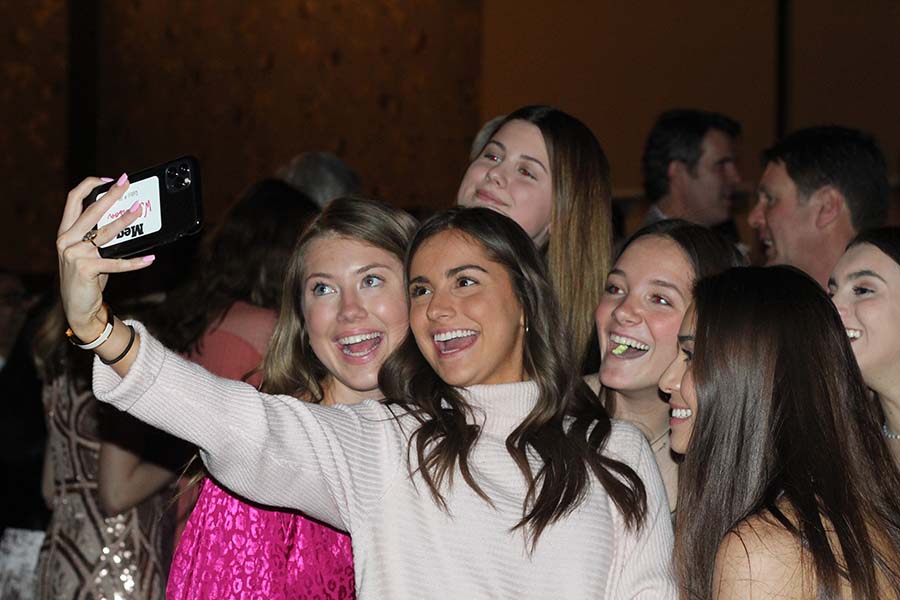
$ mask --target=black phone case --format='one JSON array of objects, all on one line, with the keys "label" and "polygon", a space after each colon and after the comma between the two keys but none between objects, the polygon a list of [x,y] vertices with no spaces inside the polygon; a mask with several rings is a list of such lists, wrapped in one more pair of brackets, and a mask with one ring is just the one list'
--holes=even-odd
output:
[{"label": "black phone case", "polygon": [[[116,244],[99,249],[100,256],[107,258],[124,258],[144,253],[151,249],[199,232],[202,226],[201,182],[199,161],[194,156],[184,156],[167,162],[129,175],[129,181],[133,184],[155,176],[159,179],[159,193],[162,225],[160,230],[136,239],[126,239]],[[97,197],[111,188],[116,183],[110,182],[94,188],[84,201],[84,208],[96,201]]]}]

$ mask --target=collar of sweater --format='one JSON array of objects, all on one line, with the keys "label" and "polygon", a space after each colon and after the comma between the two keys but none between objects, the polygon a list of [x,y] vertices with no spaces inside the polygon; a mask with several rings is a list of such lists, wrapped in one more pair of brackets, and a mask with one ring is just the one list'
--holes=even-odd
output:
[{"label": "collar of sweater", "polygon": [[463,396],[475,414],[476,423],[480,425],[483,432],[506,437],[518,426],[531,411],[537,403],[539,392],[538,384],[533,381],[526,382],[490,385],[478,385],[460,389]]}]

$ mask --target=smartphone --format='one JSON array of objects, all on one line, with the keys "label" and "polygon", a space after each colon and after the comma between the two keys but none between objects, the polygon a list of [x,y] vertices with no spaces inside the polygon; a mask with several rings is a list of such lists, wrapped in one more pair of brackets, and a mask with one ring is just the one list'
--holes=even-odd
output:
[{"label": "smartphone", "polygon": [[[139,202],[141,215],[115,238],[99,248],[100,256],[108,258],[124,258],[144,253],[154,248],[196,233],[202,228],[201,181],[199,161],[193,156],[184,156],[153,167],[129,174],[130,185],[126,192],[101,218],[96,227],[101,227],[113,221],[129,210],[135,202]],[[109,182],[94,188],[84,201],[84,208],[102,198],[115,183]]]}]

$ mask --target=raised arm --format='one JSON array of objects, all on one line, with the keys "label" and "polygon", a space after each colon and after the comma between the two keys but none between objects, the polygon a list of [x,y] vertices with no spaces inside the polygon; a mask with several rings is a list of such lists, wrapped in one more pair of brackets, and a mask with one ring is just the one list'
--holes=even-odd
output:
[{"label": "raised arm", "polygon": [[138,323],[132,323],[144,340],[131,368],[124,379],[97,361],[94,372],[94,392],[98,399],[110,403],[149,424],[199,446],[203,460],[213,476],[235,492],[263,504],[294,508],[348,531],[376,503],[390,483],[400,474],[401,460],[405,455],[405,439],[387,408],[372,400],[356,406],[325,407],[300,401],[293,397],[262,394],[247,384],[217,377],[165,348]]},{"label": "raised arm", "polygon": [[[92,177],[85,179],[68,194],[63,216],[58,230],[56,243],[59,266],[61,300],[68,324],[77,341],[93,350],[100,357],[107,360],[117,359],[114,367],[121,376],[127,373],[140,345],[139,337],[132,340],[130,330],[118,319],[110,314],[103,303],[103,293],[109,274],[139,270],[151,265],[155,257],[149,256],[127,259],[107,259],[100,257],[98,248],[112,239],[141,214],[137,202],[120,218],[98,229],[94,237],[89,234],[105,212],[124,194],[128,187],[127,175],[123,174],[104,197],[83,210],[82,205],[84,200],[94,188],[108,180]],[[113,328],[107,332],[108,325]]]}]

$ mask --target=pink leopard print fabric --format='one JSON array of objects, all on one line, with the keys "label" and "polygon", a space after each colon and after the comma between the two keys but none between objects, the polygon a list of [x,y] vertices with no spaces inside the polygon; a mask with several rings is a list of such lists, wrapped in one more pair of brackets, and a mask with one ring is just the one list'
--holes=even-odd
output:
[{"label": "pink leopard print fabric", "polygon": [[197,503],[188,521],[172,564],[166,594],[167,599],[301,600],[354,599],[355,593],[351,545],[349,536],[325,525],[297,514],[260,508],[245,502],[227,492],[208,478],[204,483]]}]

